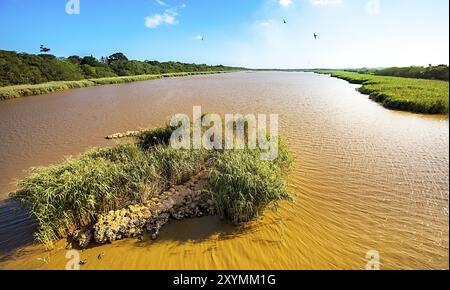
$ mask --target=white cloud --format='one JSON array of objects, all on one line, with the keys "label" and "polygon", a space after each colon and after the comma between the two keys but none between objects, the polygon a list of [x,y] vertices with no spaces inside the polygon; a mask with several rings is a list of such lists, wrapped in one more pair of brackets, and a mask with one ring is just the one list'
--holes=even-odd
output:
[{"label": "white cloud", "polygon": [[155,0],[155,2],[161,6],[167,7],[168,6],[164,1],[160,0]]},{"label": "white cloud", "polygon": [[292,5],[293,4],[293,0],[279,0],[279,4],[284,7],[288,7]]},{"label": "white cloud", "polygon": [[340,4],[344,1],[340,0],[310,0],[310,2],[314,5],[331,5]]},{"label": "white cloud", "polygon": [[153,29],[163,24],[172,25],[178,24],[178,22],[176,19],[177,13],[172,11],[166,10],[167,11],[162,14],[155,14],[151,16],[146,17],[145,20],[145,24],[147,28]]},{"label": "white cloud", "polygon": [[187,6],[186,4],[182,4],[176,7],[171,7],[163,0],[155,0],[155,4],[156,3],[160,6],[166,7],[166,9],[162,12],[154,14],[145,18],[145,26],[151,29],[154,29],[161,25],[165,24],[168,25],[175,25],[179,23],[179,21],[175,18],[179,15],[178,14],[177,10],[186,8]]}]

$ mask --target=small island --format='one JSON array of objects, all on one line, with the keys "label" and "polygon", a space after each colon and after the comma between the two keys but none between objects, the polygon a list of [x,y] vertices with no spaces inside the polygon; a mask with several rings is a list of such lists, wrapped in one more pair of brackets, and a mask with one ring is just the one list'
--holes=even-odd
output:
[{"label": "small island", "polygon": [[260,159],[261,149],[205,150],[185,150],[173,149],[169,144],[170,137],[177,128],[168,125],[160,128],[139,131],[132,134],[115,134],[115,136],[136,138],[136,142],[121,143],[109,148],[94,149],[75,159],[69,159],[63,164],[51,167],[34,169],[29,176],[19,181],[19,190],[11,194],[12,198],[18,201],[28,209],[32,217],[36,219],[39,225],[35,236],[36,240],[51,248],[54,242],[67,237],[83,249],[93,242],[103,244],[126,238],[142,238],[143,232],[148,232],[153,239],[157,239],[160,230],[168,221],[210,215],[216,215],[234,224],[244,223],[260,216],[267,207],[277,208],[278,202],[292,200],[292,195],[286,189],[285,177],[291,167],[292,159],[287,147],[280,139],[278,157],[273,161],[264,161]]}]

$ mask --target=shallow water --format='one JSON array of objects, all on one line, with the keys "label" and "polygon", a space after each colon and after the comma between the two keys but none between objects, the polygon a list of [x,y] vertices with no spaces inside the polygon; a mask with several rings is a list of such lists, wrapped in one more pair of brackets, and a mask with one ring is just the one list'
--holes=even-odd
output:
[{"label": "shallow water", "polygon": [[[160,239],[156,242],[128,240],[83,251],[82,257],[89,259],[85,269],[365,269],[366,253],[373,249],[380,253],[383,269],[449,269],[449,243],[448,237],[449,217],[449,119],[396,112],[387,110],[355,91],[356,87],[342,80],[306,73],[267,72],[188,77],[79,89],[61,93],[0,102],[0,191],[4,199],[8,191],[14,190],[13,179],[24,176],[24,170],[32,166],[48,165],[63,161],[64,156],[78,154],[93,146],[103,146],[115,144],[102,138],[112,133],[160,125],[175,113],[192,114],[192,106],[201,104],[204,112],[231,113],[276,113],[280,115],[281,131],[293,152],[295,159],[294,169],[289,178],[289,189],[297,196],[293,204],[284,203],[279,213],[267,212],[263,218],[242,228],[234,228],[212,217],[172,223],[163,230]],[[0,250],[4,257],[0,263],[0,268],[64,269],[67,261],[62,240],[52,252],[45,252],[41,246],[26,247],[15,253],[11,251],[29,243],[32,223],[21,215],[14,219],[10,204],[0,206]],[[106,257],[101,261],[96,258],[103,251]]]}]

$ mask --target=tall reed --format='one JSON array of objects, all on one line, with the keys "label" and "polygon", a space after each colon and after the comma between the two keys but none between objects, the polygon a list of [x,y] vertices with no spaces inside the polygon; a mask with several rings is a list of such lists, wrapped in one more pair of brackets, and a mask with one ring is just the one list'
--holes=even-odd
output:
[{"label": "tall reed", "polygon": [[286,146],[280,140],[280,150],[278,158],[273,161],[261,161],[260,156],[261,150],[228,150],[219,155],[209,175],[209,184],[212,194],[217,214],[223,218],[227,219],[236,224],[249,221],[260,216],[267,207],[272,205],[277,206],[279,201],[288,200],[292,200],[292,195],[287,191],[284,177],[289,171],[292,162],[292,158]]},{"label": "tall reed", "polygon": [[77,159],[68,159],[64,164],[50,167],[33,169],[31,175],[19,181],[19,190],[11,194],[12,198],[18,200],[29,209],[30,213],[39,222],[39,228],[35,239],[51,247],[53,241],[69,236],[74,230],[92,225],[96,220],[98,215],[109,211],[121,209],[129,205],[140,203],[168,188],[172,184],[177,184],[183,181],[196,172],[204,161],[206,154],[203,150],[176,150],[169,147],[158,146],[149,151],[143,151],[134,144],[124,144],[106,149],[95,149],[88,152]]}]

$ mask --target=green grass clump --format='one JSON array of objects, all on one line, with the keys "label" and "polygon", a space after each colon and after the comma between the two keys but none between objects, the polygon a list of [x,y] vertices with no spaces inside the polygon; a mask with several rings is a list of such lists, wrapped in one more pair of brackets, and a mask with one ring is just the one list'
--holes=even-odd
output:
[{"label": "green grass clump", "polygon": [[329,74],[333,77],[343,79],[355,84],[362,84],[362,87],[358,90],[362,93],[369,95],[371,99],[382,104],[385,108],[427,114],[449,114],[449,82],[445,81],[394,77],[379,76],[341,71],[326,71],[321,73]]},{"label": "green grass clump", "polygon": [[138,137],[138,144],[141,149],[147,150],[159,145],[169,145],[171,137],[176,128],[166,125],[166,126],[153,129],[145,130],[141,131]]},{"label": "green grass clump", "polygon": [[223,71],[208,71],[204,72],[190,72],[172,73],[153,75],[142,75],[119,77],[100,78],[75,81],[65,81],[51,82],[39,84],[27,85],[19,85],[3,87],[0,87],[0,100],[4,100],[35,95],[47,94],[51,93],[60,92],[70,89],[88,87],[100,85],[117,84],[126,83],[149,80],[172,77],[179,77],[193,75],[215,74],[222,73],[226,73]]},{"label": "green grass clump", "polygon": [[180,184],[185,182],[192,176],[199,172],[211,153],[206,150],[180,150],[165,146],[157,146],[151,150],[151,154],[156,163],[157,171],[165,187],[175,184]]},{"label": "green grass clump", "polygon": [[140,203],[152,197],[155,193],[159,193],[172,184],[178,184],[194,174],[205,160],[206,152],[195,150],[177,150],[167,147],[158,146],[149,151],[143,151],[134,144],[123,144],[112,148],[91,150],[77,159],[69,159],[63,165],[34,169],[31,175],[19,181],[19,190],[10,196],[19,201],[28,208],[40,225],[35,239],[51,247],[53,241],[69,236],[74,230],[89,226],[96,222],[98,214],[120,209],[132,204]]},{"label": "green grass clump", "polygon": [[283,179],[291,166],[291,158],[286,146],[282,145],[280,148],[279,157],[274,161],[261,161],[259,150],[237,150],[225,151],[219,155],[209,176],[209,182],[217,214],[236,224],[249,221],[256,218],[261,215],[266,208],[271,205],[277,206],[278,202],[285,200],[292,200],[292,197],[286,189],[286,185]]}]

